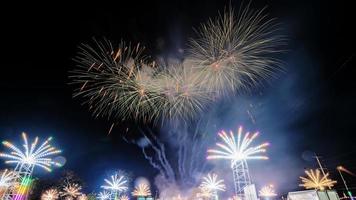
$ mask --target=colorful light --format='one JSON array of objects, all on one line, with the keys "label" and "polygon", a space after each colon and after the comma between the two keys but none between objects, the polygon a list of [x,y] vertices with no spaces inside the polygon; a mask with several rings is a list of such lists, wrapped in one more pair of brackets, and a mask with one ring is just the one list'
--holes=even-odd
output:
[{"label": "colorful light", "polygon": [[17,174],[14,172],[10,170],[6,169],[0,172],[0,190],[6,189],[14,184],[15,181],[16,183]]},{"label": "colorful light", "polygon": [[6,147],[12,150],[9,154],[4,153],[0,153],[0,157],[7,159],[4,163],[10,164],[14,164],[18,165],[20,164],[24,164],[41,167],[47,171],[52,171],[51,166],[61,166],[61,164],[52,160],[50,156],[61,153],[61,150],[58,150],[54,147],[49,144],[53,138],[51,136],[40,145],[38,145],[39,139],[37,136],[34,141],[29,145],[28,140],[26,133],[22,133],[22,136],[24,143],[23,145],[24,151],[22,151],[14,145],[6,140],[1,143]]},{"label": "colorful light", "polygon": [[133,196],[139,197],[143,197],[150,196],[151,194],[151,193],[150,189],[148,185],[144,183],[141,183],[137,185],[132,193]]},{"label": "colorful light", "polygon": [[283,37],[277,31],[278,24],[272,19],[268,19],[267,14],[262,10],[249,9],[249,5],[236,15],[233,9],[227,11],[215,18],[201,25],[196,32],[198,37],[190,40],[188,52],[190,62],[192,66],[201,72],[200,78],[202,87],[206,88],[212,94],[216,94],[220,96],[230,96],[237,91],[248,89],[259,84],[265,80],[273,76],[274,73],[280,69],[280,62],[275,58],[275,54],[281,52],[279,49],[283,43]]},{"label": "colorful light", "polygon": [[270,185],[262,187],[260,191],[259,190],[259,195],[260,197],[264,197],[268,198],[269,197],[274,197],[278,195],[275,192],[274,187],[273,185]]},{"label": "colorful light", "polygon": [[13,190],[16,190],[18,186],[18,174],[11,170],[6,169],[0,172],[0,198],[6,197],[5,196],[5,194]]},{"label": "colorful light", "polygon": [[248,131],[242,138],[242,127],[240,126],[238,130],[237,139],[232,131],[228,134],[224,131],[219,132],[219,137],[225,143],[216,143],[218,149],[209,149],[207,159],[223,159],[230,160],[233,166],[237,162],[246,160],[255,159],[267,159],[269,158],[258,154],[266,152],[266,148],[270,143],[264,143],[258,146],[250,147],[250,146],[253,141],[258,135],[259,133],[257,132],[251,135]]},{"label": "colorful light", "polygon": [[46,191],[41,195],[41,200],[57,200],[59,197],[59,193],[57,189],[50,189]]},{"label": "colorful light", "polygon": [[243,129],[240,125],[237,135],[237,139],[232,131],[228,134],[224,131],[219,132],[218,134],[223,143],[216,143],[217,149],[207,149],[208,154],[207,159],[219,159],[228,160],[231,162],[231,166],[233,173],[235,192],[236,196],[242,197],[244,192],[245,187],[251,184],[247,160],[263,160],[268,159],[268,157],[260,154],[266,152],[266,148],[270,143],[264,143],[260,145],[251,147],[252,143],[259,133],[257,132],[251,135],[249,132],[245,133],[243,137]]},{"label": "colorful light", "polygon": [[120,196],[119,200],[129,200],[129,197],[127,195],[124,195]]},{"label": "colorful light", "polygon": [[30,176],[26,176],[21,178],[21,182],[13,199],[14,200],[22,200],[27,198],[27,195],[30,189],[31,185],[33,181],[33,180]]},{"label": "colorful light", "polygon": [[199,192],[196,194],[197,199],[198,198],[202,198],[203,199],[212,197],[213,195],[211,190],[206,188],[200,188]]},{"label": "colorful light", "polygon": [[66,183],[66,185],[65,185],[60,193],[60,196],[65,198],[68,199],[73,199],[78,197],[83,194],[81,192],[82,187],[78,184],[74,183]]},{"label": "colorful light", "polygon": [[76,199],[79,200],[88,200],[88,199],[87,195],[83,194],[82,194]]},{"label": "colorful light", "polygon": [[218,179],[218,175],[213,173],[214,174],[210,174],[210,173],[205,177],[203,177],[203,180],[200,186],[202,188],[213,191],[225,191],[226,187],[225,188],[224,180],[220,179],[219,181]]},{"label": "colorful light", "polygon": [[342,166],[338,166],[337,169],[344,172],[348,173],[348,174],[356,177],[356,174],[350,171],[344,167]]},{"label": "colorful light", "polygon": [[336,182],[337,181],[332,180],[328,178],[329,174],[328,173],[323,176],[318,169],[314,170],[310,169],[312,170],[306,170],[305,172],[308,178],[302,177],[299,178],[302,180],[302,184],[299,185],[308,189],[315,189],[324,190],[326,186],[327,187],[333,187]]},{"label": "colorful light", "polygon": [[176,62],[172,63],[149,61],[143,53],[145,48],[139,45],[132,45],[121,42],[117,47],[107,40],[101,41],[95,41],[93,46],[85,44],[80,46],[78,54],[75,59],[78,65],[70,74],[70,78],[76,86],[74,97],[81,96],[95,117],[99,116],[124,120],[133,119],[138,121],[149,122],[174,118],[186,121],[202,113],[212,101],[221,96],[230,96],[241,90],[245,90],[262,83],[280,70],[280,62],[275,55],[281,52],[280,48],[284,42],[283,38],[278,31],[278,24],[272,19],[268,19],[263,10],[250,10],[248,5],[237,17],[232,9],[213,20],[210,20],[197,29],[197,37],[190,40],[188,53],[183,62]]},{"label": "colorful light", "polygon": [[112,195],[114,199],[118,198],[118,194],[127,190],[128,188],[127,183],[128,185],[128,181],[126,177],[117,173],[116,173],[110,177],[111,179],[112,180],[104,179],[104,180],[106,184],[100,187],[111,192],[111,197]]},{"label": "colorful light", "polygon": [[10,153],[0,153],[0,157],[7,159],[4,163],[11,164],[15,164],[16,166],[14,172],[18,174],[18,177],[20,184],[17,189],[17,191],[10,191],[10,193],[6,194],[6,199],[13,198],[11,199],[16,200],[25,199],[28,193],[30,188],[33,181],[31,177],[33,171],[36,166],[46,170],[47,171],[52,171],[51,166],[61,166],[61,164],[52,160],[51,156],[61,153],[61,150],[57,150],[56,148],[51,146],[50,143],[52,141],[52,137],[50,137],[41,144],[39,144],[39,139],[37,136],[32,143],[29,143],[26,133],[22,133],[23,145],[22,144],[23,149],[22,150],[11,143],[7,141],[2,142],[3,145],[11,150]]},{"label": "colorful light", "polygon": [[343,171],[347,173],[349,173],[349,174],[354,176],[354,174],[348,170],[346,169],[342,166],[338,166],[337,169],[342,180],[348,195],[349,195],[350,199],[353,200],[354,200],[354,199],[351,192],[348,187],[345,179],[344,178],[343,174],[340,172]]},{"label": "colorful light", "polygon": [[97,197],[99,200],[109,200],[111,195],[109,192],[104,190],[105,191],[100,192]]}]

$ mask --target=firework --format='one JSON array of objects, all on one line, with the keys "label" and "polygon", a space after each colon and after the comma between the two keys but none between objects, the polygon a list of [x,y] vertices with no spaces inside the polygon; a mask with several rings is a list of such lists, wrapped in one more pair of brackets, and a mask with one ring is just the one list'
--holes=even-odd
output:
[{"label": "firework", "polygon": [[203,180],[200,186],[202,188],[213,191],[225,191],[225,187],[224,180],[221,179],[221,180],[218,179],[218,175],[216,174],[210,174],[210,173],[205,177],[203,177]]},{"label": "firework", "polygon": [[210,94],[203,89],[200,82],[198,73],[192,68],[181,63],[171,63],[166,69],[159,73],[156,77],[156,83],[163,98],[161,115],[168,119],[188,121],[195,118],[201,112],[206,109],[207,105],[212,102],[212,98]]},{"label": "firework", "polygon": [[328,173],[323,176],[318,169],[314,170],[306,170],[305,172],[307,176],[307,178],[303,177],[300,177],[302,184],[299,185],[308,189],[315,189],[324,190],[326,186],[327,187],[333,187],[336,182],[337,181],[332,180],[328,178],[329,174]]},{"label": "firework", "polygon": [[116,49],[111,42],[105,40],[102,42],[95,41],[95,46],[84,45],[80,46],[80,51],[75,59],[79,66],[72,72],[70,77],[78,88],[75,92],[74,96],[80,96],[86,99],[85,103],[88,104],[90,109],[96,117],[100,116],[105,117],[110,117],[128,119],[132,118],[146,121],[151,119],[155,116],[153,111],[157,109],[156,101],[160,97],[156,94],[156,90],[152,81],[152,77],[155,71],[154,64],[145,64],[146,59],[142,54],[144,48],[139,45],[135,46],[127,45],[122,41]]},{"label": "firework", "polygon": [[0,153],[0,157],[7,159],[4,163],[11,164],[15,164],[17,165],[24,164],[41,167],[47,171],[52,171],[50,167],[54,165],[57,166],[61,166],[60,163],[53,161],[49,156],[61,153],[61,150],[58,150],[50,145],[52,138],[52,136],[46,140],[40,145],[38,145],[39,139],[37,136],[31,145],[30,143],[29,145],[26,133],[22,133],[24,151],[22,151],[10,142],[6,141],[2,142],[4,146],[12,150],[9,154],[4,153]]},{"label": "firework", "polygon": [[264,143],[258,146],[250,147],[250,146],[253,141],[258,135],[259,133],[257,132],[251,135],[248,131],[243,137],[242,130],[243,132],[241,125],[238,130],[237,139],[231,130],[229,135],[225,131],[221,131],[219,134],[220,139],[225,143],[216,143],[218,149],[210,149],[207,151],[209,154],[206,159],[223,159],[230,160],[233,166],[237,162],[244,160],[255,159],[268,159],[268,156],[258,155],[266,151],[265,146],[266,148],[270,143]]},{"label": "firework", "polygon": [[267,186],[262,187],[260,191],[259,192],[259,196],[268,198],[269,197],[273,197],[278,195],[275,193],[273,185],[269,185]]},{"label": "firework", "polygon": [[150,196],[151,194],[151,193],[150,189],[148,185],[144,183],[140,183],[142,184],[137,185],[132,193],[133,196],[143,197]]},{"label": "firework", "polygon": [[49,172],[52,171],[51,166],[61,166],[61,164],[52,160],[51,156],[61,153],[61,150],[57,150],[56,148],[51,146],[50,143],[52,141],[52,137],[50,137],[41,144],[39,144],[39,139],[37,136],[30,145],[26,133],[22,133],[22,137],[24,144],[22,145],[23,151],[17,147],[13,144],[7,141],[2,141],[3,145],[12,151],[9,153],[0,153],[0,157],[7,159],[4,163],[11,164],[15,164],[16,166],[14,170],[16,173],[20,175],[18,178],[20,184],[15,191],[11,191],[11,194],[7,194],[7,199],[12,198],[16,200],[26,199],[30,188],[34,180],[31,178],[33,171],[36,166],[44,169]]},{"label": "firework", "polygon": [[13,171],[6,169],[0,172],[0,186],[1,190],[4,189],[5,189],[11,186],[16,182],[17,175],[18,174]]},{"label": "firework", "polygon": [[78,65],[71,73],[70,78],[76,87],[74,95],[82,97],[94,116],[98,116],[124,120],[131,119],[147,122],[171,119],[190,120],[203,111],[209,103],[218,96],[230,96],[240,89],[256,85],[274,74],[279,68],[279,61],[273,55],[280,51],[278,47],[283,43],[283,39],[277,32],[277,25],[273,19],[269,20],[264,11],[250,11],[248,7],[236,16],[232,9],[215,20],[211,20],[198,29],[198,37],[190,41],[190,53],[183,62],[179,63],[158,64],[154,61],[148,61],[147,57],[143,55],[144,48],[139,45],[135,46],[122,42],[116,47],[110,42],[106,40],[99,42],[95,41],[95,45],[81,45],[77,56],[75,60]]},{"label": "firework", "polygon": [[[120,43],[117,51],[115,51],[112,44],[108,41],[97,42],[95,47],[84,45],[80,48],[80,52],[76,60],[79,64],[78,68],[72,72],[71,78],[78,88],[75,92],[74,96],[80,96],[86,99],[85,103],[87,103],[95,116],[109,117],[127,119],[135,119],[139,121],[152,121],[156,122],[160,119],[166,118],[171,119],[182,119],[191,118],[203,109],[205,103],[209,101],[208,95],[198,87],[198,75],[186,67],[180,64],[172,63],[165,66],[156,67],[155,63],[146,63],[145,58],[142,54],[143,48],[126,46],[124,42]],[[95,63],[104,63],[97,66]],[[97,53],[95,49],[99,49]]]},{"label": "firework", "polygon": [[[354,174],[342,166],[338,166],[337,169],[342,180],[348,195],[348,197],[349,195],[352,200],[353,198],[351,191],[350,191],[345,179],[344,178],[343,174],[340,172],[343,171],[353,176],[355,176],[355,174]],[[344,192],[344,197],[346,197],[345,193]],[[330,189],[331,189],[330,185],[329,188]]]},{"label": "firework", "polygon": [[213,196],[213,194],[211,190],[204,187],[200,188],[200,190],[196,195],[197,198],[208,199]]},{"label": "firework", "polygon": [[103,188],[103,189],[111,191],[115,193],[119,192],[123,192],[127,190],[128,188],[127,183],[128,185],[128,181],[125,176],[120,176],[120,175],[116,173],[116,174],[111,176],[111,180],[105,179],[104,180],[106,184],[100,187]]},{"label": "firework", "polygon": [[104,190],[104,191],[99,193],[97,197],[99,200],[109,200],[111,195],[110,193]]},{"label": "firework", "polygon": [[124,195],[120,196],[119,200],[129,200],[129,197],[127,195]]},{"label": "firework", "polygon": [[278,25],[274,19],[269,19],[264,9],[255,11],[250,10],[248,6],[236,15],[232,9],[226,12],[215,19],[211,19],[197,30],[197,38],[190,41],[190,56],[189,60],[192,66],[200,70],[202,85],[206,87],[208,91],[221,95],[230,95],[241,88],[245,89],[255,85],[272,76],[280,67],[278,59],[276,59],[274,54],[280,52],[279,48],[284,42],[283,37],[277,33],[278,29]]},{"label": "firework", "polygon": [[82,195],[81,191],[82,187],[78,184],[74,183],[67,183],[63,188],[61,192],[60,191],[60,196],[65,198],[68,199],[74,199],[80,196],[81,195]]},{"label": "firework", "polygon": [[50,189],[46,191],[41,195],[41,200],[57,200],[59,197],[59,192],[55,189]]},{"label": "firework", "polygon": [[81,195],[76,199],[79,200],[88,200],[88,199],[87,195],[83,194]]},{"label": "firework", "polygon": [[17,188],[16,187],[18,186],[18,180],[17,182],[18,174],[13,171],[6,169],[0,172],[0,197],[3,197],[8,190],[12,190]]},{"label": "firework", "polygon": [[337,170],[342,171],[348,173],[348,174],[353,176],[356,177],[356,174],[350,171],[344,167],[343,166],[339,166],[338,165]]},{"label": "firework", "polygon": [[251,144],[258,135],[259,133],[257,132],[251,135],[248,131],[243,137],[243,132],[242,126],[240,126],[237,135],[237,139],[231,130],[229,135],[224,131],[219,132],[219,138],[225,143],[216,143],[217,149],[208,149],[208,154],[207,159],[220,159],[229,160],[231,163],[231,167],[233,171],[235,190],[237,196],[243,196],[243,188],[251,184],[251,182],[247,162],[247,160],[256,159],[268,159],[268,156],[259,155],[267,150],[265,148],[270,144],[264,143],[260,145],[251,147]]}]

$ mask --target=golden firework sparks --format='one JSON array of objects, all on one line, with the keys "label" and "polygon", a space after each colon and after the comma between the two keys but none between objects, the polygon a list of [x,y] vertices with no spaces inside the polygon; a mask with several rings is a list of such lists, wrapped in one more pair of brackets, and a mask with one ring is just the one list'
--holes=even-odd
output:
[{"label": "golden firework sparks", "polygon": [[329,174],[325,174],[325,176],[321,174],[320,170],[316,169],[317,170],[313,170],[311,169],[310,171],[306,170],[305,172],[307,176],[308,177],[300,177],[302,184],[299,185],[308,189],[314,189],[323,190],[327,187],[333,187],[336,182],[337,181],[332,180],[328,178]]}]

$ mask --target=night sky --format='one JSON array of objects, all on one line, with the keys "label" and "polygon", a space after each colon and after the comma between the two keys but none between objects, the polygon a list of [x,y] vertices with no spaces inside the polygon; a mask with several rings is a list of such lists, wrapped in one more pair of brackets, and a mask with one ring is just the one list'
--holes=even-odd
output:
[{"label": "night sky", "polygon": [[[55,137],[55,144],[64,150],[63,155],[67,160],[66,166],[45,177],[55,178],[65,170],[72,170],[86,182],[86,191],[98,190],[103,178],[113,170],[120,169],[131,171],[135,177],[144,176],[153,179],[157,173],[144,158],[139,148],[122,140],[121,136],[128,127],[139,126],[132,122],[122,122],[107,136],[111,123],[105,119],[94,119],[86,107],[81,105],[81,100],[72,98],[73,86],[69,85],[68,73],[76,64],[71,60],[76,54],[78,45],[91,41],[92,37],[100,38],[105,37],[114,41],[124,40],[143,44],[154,57],[179,57],[179,49],[184,49],[188,38],[194,36],[193,28],[215,16],[230,4],[229,0],[201,1],[170,1],[160,0],[143,3],[135,1],[113,4],[101,2],[77,4],[17,4],[2,7],[9,12],[1,14],[2,50],[0,87],[1,91],[0,106],[0,140],[19,141],[22,130],[33,137],[37,135],[44,137],[51,135]],[[299,1],[272,0],[268,1],[251,1],[252,8],[262,8],[267,5],[270,16],[278,19],[288,39],[287,51],[282,55],[285,71],[262,90],[264,104],[273,106],[267,108],[271,118],[265,122],[276,125],[269,128],[257,127],[273,145],[269,155],[276,164],[274,170],[282,170],[289,166],[296,166],[293,176],[280,178],[290,183],[287,188],[280,186],[282,194],[293,188],[298,190],[299,176],[303,174],[303,168],[316,167],[315,161],[310,159],[310,152],[317,153],[333,178],[341,182],[335,169],[337,165],[342,164],[351,171],[356,172],[356,138],[354,132],[356,117],[355,49],[356,33],[355,24],[356,14],[350,1]],[[355,191],[356,187],[355,177],[346,176],[347,180]],[[224,109],[231,110],[237,103],[233,99]],[[287,131],[278,133],[274,132],[276,126],[284,128],[277,129]],[[232,5],[237,8],[241,1],[232,1]],[[238,121],[232,119],[228,124],[239,125]],[[38,177],[43,177],[45,173],[38,171]],[[259,96],[254,96],[252,101],[258,101]],[[339,183],[336,188],[343,188]],[[0,168],[6,167],[1,163]]]}]

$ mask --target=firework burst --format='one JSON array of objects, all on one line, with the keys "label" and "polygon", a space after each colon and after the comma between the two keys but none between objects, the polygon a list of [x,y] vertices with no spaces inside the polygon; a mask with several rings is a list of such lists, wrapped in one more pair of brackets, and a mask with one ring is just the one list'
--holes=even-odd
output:
[{"label": "firework burst", "polygon": [[207,159],[220,159],[229,160],[231,163],[231,167],[233,174],[235,189],[236,196],[243,197],[244,188],[252,183],[251,182],[247,162],[247,160],[256,159],[268,159],[268,157],[260,154],[266,152],[266,147],[270,144],[266,143],[256,146],[251,146],[251,144],[258,135],[258,131],[252,135],[248,132],[243,135],[242,131],[244,131],[240,125],[237,135],[237,139],[231,130],[229,135],[224,131],[219,132],[219,136],[223,143],[216,143],[217,149],[208,149],[208,154]]},{"label": "firework burst", "polygon": [[105,191],[100,192],[97,197],[99,200],[109,200],[111,195],[109,192],[104,190]]},{"label": "firework burst", "polygon": [[213,195],[212,190],[208,189],[204,187],[201,187],[199,191],[196,195],[197,198],[206,199],[208,199],[212,197]]},{"label": "firework burst", "polygon": [[137,185],[132,193],[133,196],[142,197],[150,196],[151,194],[151,193],[150,189],[148,185],[144,183],[140,183],[142,184]]},{"label": "firework burst", "polygon": [[202,91],[197,87],[198,83],[197,74],[179,64],[173,63],[157,66],[155,62],[148,63],[146,58],[142,56],[143,48],[138,45],[135,47],[127,46],[123,41],[115,51],[111,42],[106,40],[103,42],[96,42],[95,48],[84,44],[80,48],[80,52],[76,59],[78,66],[71,74],[72,83],[77,86],[74,96],[80,96],[86,99],[84,103],[88,104],[90,109],[96,117],[100,116],[110,118],[133,119],[146,122],[150,121],[157,122],[161,119],[165,118],[172,119],[182,119],[191,118],[197,113],[202,110],[204,104],[209,98],[206,92]]},{"label": "firework burst", "polygon": [[102,188],[106,190],[107,190],[111,191],[115,193],[119,192],[123,192],[127,190],[128,188],[127,183],[128,185],[128,181],[124,176],[120,176],[120,175],[116,173],[117,174],[110,176],[111,180],[105,179],[104,180],[106,184],[100,187]]},{"label": "firework burst", "polygon": [[82,194],[76,199],[79,200],[88,200],[88,199],[87,195],[83,194]]},{"label": "firework burst", "polygon": [[52,160],[49,156],[55,155],[61,153],[61,150],[58,150],[54,147],[49,144],[52,139],[52,136],[46,140],[40,145],[38,143],[40,138],[36,137],[32,144],[28,144],[28,139],[26,133],[22,133],[22,136],[24,143],[23,145],[24,151],[22,151],[17,147],[11,143],[7,141],[2,142],[4,146],[12,150],[9,154],[4,153],[0,153],[0,157],[7,159],[4,163],[20,165],[18,164],[24,164],[41,167],[47,171],[52,171],[51,166],[61,166],[61,164]]},{"label": "firework burst", "polygon": [[186,120],[188,121],[195,118],[197,114],[201,113],[209,104],[212,100],[211,96],[200,85],[199,76],[195,70],[180,63],[171,63],[166,69],[160,72],[156,77],[156,83],[163,98],[161,115],[168,119],[175,120]]},{"label": "firework burst", "polygon": [[224,180],[221,179],[221,180],[218,179],[218,175],[213,173],[214,174],[210,174],[210,173],[205,177],[203,177],[203,180],[200,186],[200,188],[203,188],[207,190],[216,191],[225,191],[226,186],[225,188]]},{"label": "firework burst", "polygon": [[219,136],[224,143],[216,143],[218,149],[209,149],[207,159],[223,159],[230,160],[233,166],[236,162],[240,161],[252,159],[268,159],[268,157],[260,155],[260,153],[266,152],[266,148],[270,143],[264,143],[260,145],[252,147],[250,146],[253,141],[258,135],[259,133],[257,132],[251,135],[248,131],[243,137],[243,130],[241,125],[238,130],[237,139],[232,131],[228,134],[224,131],[219,132]]},{"label": "firework burst", "polygon": [[16,175],[18,174],[13,171],[6,169],[0,172],[0,188],[7,188],[11,186],[15,183],[18,176]]},{"label": "firework burst", "polygon": [[219,17],[204,24],[198,30],[197,38],[190,40],[190,52],[182,63],[157,64],[143,55],[144,48],[139,45],[135,46],[122,42],[116,47],[110,42],[106,40],[102,42],[95,41],[95,45],[80,45],[78,55],[75,60],[78,65],[71,73],[70,78],[76,89],[73,95],[82,97],[94,116],[125,120],[132,119],[145,122],[156,122],[165,119],[188,121],[203,111],[210,102],[220,96],[230,96],[240,89],[250,88],[274,75],[280,65],[279,61],[273,56],[280,51],[279,46],[283,44],[284,39],[277,33],[278,27],[274,20],[268,18],[263,9],[259,11],[251,11],[248,6],[236,16],[233,10],[229,10]]},{"label": "firework burst", "polygon": [[269,197],[273,197],[278,195],[275,192],[273,185],[269,185],[267,186],[262,187],[260,191],[259,192],[259,196],[268,198]]},{"label": "firework burst", "polygon": [[215,19],[211,19],[197,30],[197,38],[190,41],[190,61],[194,67],[198,68],[201,73],[201,83],[210,91],[219,95],[227,96],[241,88],[248,88],[272,76],[279,68],[279,61],[275,58],[274,54],[280,52],[279,48],[284,42],[284,38],[277,33],[278,25],[274,19],[269,19],[264,9],[255,11],[250,10],[248,6],[236,15],[232,9],[226,12]]},{"label": "firework burst", "polygon": [[333,187],[336,182],[337,181],[332,180],[328,178],[329,174],[328,173],[323,176],[318,169],[314,170],[306,170],[305,172],[307,176],[308,177],[300,177],[302,184],[299,185],[308,189],[315,189],[324,190],[326,186],[327,187]]},{"label": "firework burst", "polygon": [[74,183],[67,183],[63,188],[61,192],[60,191],[60,196],[65,198],[66,199],[74,199],[80,196],[81,195],[82,195],[81,191],[82,187],[78,184]]},{"label": "firework burst", "polygon": [[153,111],[157,110],[157,102],[159,98],[152,82],[152,77],[155,71],[154,64],[146,64],[146,59],[142,54],[144,48],[139,45],[135,46],[128,45],[121,41],[117,48],[110,42],[106,40],[102,42],[95,41],[95,46],[83,45],[79,47],[80,51],[75,60],[78,64],[77,68],[71,72],[72,83],[78,86],[74,96],[80,96],[86,99],[84,103],[88,104],[90,109],[95,116],[109,117],[127,119],[133,118],[139,120],[149,121],[155,116]]},{"label": "firework burst", "polygon": [[129,197],[127,195],[124,195],[120,196],[119,200],[129,200]]},{"label": "firework burst", "polygon": [[12,188],[13,190],[18,185],[17,178],[18,178],[18,174],[13,171],[7,169],[0,171],[0,197],[4,197],[3,196],[8,190]]},{"label": "firework burst", "polygon": [[57,200],[59,198],[59,194],[58,190],[54,189],[50,189],[46,191],[41,195],[41,200]]}]

